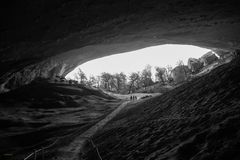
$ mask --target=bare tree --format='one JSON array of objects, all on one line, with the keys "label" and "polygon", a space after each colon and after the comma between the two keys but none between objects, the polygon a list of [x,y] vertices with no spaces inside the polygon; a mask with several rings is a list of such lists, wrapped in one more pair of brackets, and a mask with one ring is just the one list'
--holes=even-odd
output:
[{"label": "bare tree", "polygon": [[146,87],[152,85],[153,83],[152,78],[151,67],[152,66],[148,65],[143,69],[141,76],[141,80],[144,88],[146,89]]},{"label": "bare tree", "polygon": [[173,69],[171,65],[167,65],[166,68],[166,74],[168,82],[171,82],[172,81],[172,77],[171,74]]},{"label": "bare tree", "polygon": [[156,71],[155,76],[158,81],[163,83],[164,85],[165,81],[166,73],[166,68],[156,67],[155,68]]},{"label": "bare tree", "polygon": [[101,76],[97,76],[96,79],[97,87],[100,88],[101,80]]},{"label": "bare tree", "polygon": [[140,73],[138,72],[134,72],[130,74],[129,79],[129,89],[128,93],[134,92],[137,88],[138,90],[139,84],[141,82],[140,77]]},{"label": "bare tree", "polygon": [[178,60],[176,64],[178,66],[184,66],[184,64],[183,60]]},{"label": "bare tree", "polygon": [[116,77],[114,75],[110,74],[110,78],[109,83],[110,91],[116,91],[117,93],[118,90]]},{"label": "bare tree", "polygon": [[91,86],[95,86],[96,88],[97,84],[97,80],[92,74],[89,78],[88,82],[87,80],[87,85]]},{"label": "bare tree", "polygon": [[101,75],[101,79],[102,87],[107,90],[110,90],[110,81],[112,77],[113,76],[109,73],[103,72]]},{"label": "bare tree", "polygon": [[116,84],[116,89],[118,93],[121,91],[125,89],[126,85],[126,75],[122,72],[120,73],[118,73],[114,75],[115,80]]},{"label": "bare tree", "polygon": [[78,70],[74,75],[74,79],[78,81],[79,81],[80,84],[85,84],[85,83],[87,79],[86,75],[85,74],[79,67]]}]

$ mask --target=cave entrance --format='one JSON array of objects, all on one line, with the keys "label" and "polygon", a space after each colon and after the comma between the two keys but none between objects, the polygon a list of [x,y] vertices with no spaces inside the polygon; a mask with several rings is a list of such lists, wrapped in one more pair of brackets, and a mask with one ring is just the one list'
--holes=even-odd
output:
[{"label": "cave entrance", "polygon": [[75,79],[75,75],[79,68],[85,73],[87,77],[100,75],[103,72],[107,72],[112,74],[117,73],[123,72],[130,75],[131,72],[135,72],[143,70],[146,65],[150,65],[154,68],[155,67],[165,67],[167,66],[176,67],[179,61],[183,61],[186,66],[189,58],[194,58],[198,59],[204,54],[210,51],[210,49],[200,47],[191,45],[185,45],[167,44],[165,45],[161,45],[157,46],[149,47],[142,49],[129,52],[121,53],[92,60],[82,64],[77,67],[72,71],[66,75],[66,79]]},{"label": "cave entrance", "polygon": [[[184,69],[185,75],[189,72],[196,72],[196,66],[193,70],[191,67],[190,61],[193,61],[194,65],[205,65],[201,58],[205,55],[210,53],[215,55],[215,59],[217,57],[216,54],[209,49],[203,48],[197,46],[189,45],[185,45],[167,44],[163,45],[155,46],[129,52],[121,53],[92,60],[78,66],[73,71],[66,75],[65,79],[72,79],[81,83],[96,87],[102,86],[103,89],[114,91],[119,91],[118,84],[118,80],[121,76],[125,77],[124,80],[128,83],[125,85],[131,85],[129,81],[133,80],[133,79],[138,77],[143,80],[144,74],[150,73],[146,76],[148,76],[152,84],[160,82],[164,82],[171,78],[176,79],[176,81],[182,81],[182,79],[186,79],[186,77],[180,78],[180,80],[176,77],[178,73],[173,72],[179,72],[177,68],[181,65]],[[139,89],[141,85],[146,87],[146,84],[136,84],[135,89],[133,90]],[[200,66],[198,66],[198,72],[201,70]],[[104,78],[109,80],[103,80]],[[128,93],[125,90],[124,93]]]}]

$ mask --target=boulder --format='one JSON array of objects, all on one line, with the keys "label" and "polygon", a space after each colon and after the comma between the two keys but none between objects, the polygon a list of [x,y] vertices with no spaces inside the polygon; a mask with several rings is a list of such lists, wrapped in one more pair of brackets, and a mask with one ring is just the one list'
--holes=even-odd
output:
[{"label": "boulder", "polygon": [[209,52],[208,52],[201,57],[200,60],[204,65],[205,66],[209,65],[217,61],[218,59],[218,57],[211,51]]},{"label": "boulder", "polygon": [[189,58],[188,61],[188,68],[194,73],[198,72],[203,68],[203,64],[199,59],[193,58]]},{"label": "boulder", "polygon": [[229,51],[225,50],[224,50],[217,49],[213,51],[218,55],[221,60],[223,60],[232,59],[234,55],[234,52]]},{"label": "boulder", "polygon": [[171,73],[172,79],[173,77],[174,82],[179,83],[186,81],[190,72],[189,68],[187,67],[189,66],[185,66],[186,65],[182,66],[178,66],[173,69]]}]

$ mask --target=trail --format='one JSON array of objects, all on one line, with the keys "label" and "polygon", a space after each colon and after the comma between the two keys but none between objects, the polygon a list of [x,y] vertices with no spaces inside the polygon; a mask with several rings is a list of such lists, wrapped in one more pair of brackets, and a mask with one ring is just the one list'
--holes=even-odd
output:
[{"label": "trail", "polygon": [[131,102],[129,101],[125,101],[112,112],[103,119],[86,131],[77,137],[76,138],[76,139],[67,146],[59,149],[59,151],[61,154],[57,157],[55,157],[55,159],[60,160],[78,160],[80,159],[79,155],[81,151],[82,151],[84,146],[87,142],[89,138],[90,138],[94,135],[101,129],[111,120],[129,103]]}]

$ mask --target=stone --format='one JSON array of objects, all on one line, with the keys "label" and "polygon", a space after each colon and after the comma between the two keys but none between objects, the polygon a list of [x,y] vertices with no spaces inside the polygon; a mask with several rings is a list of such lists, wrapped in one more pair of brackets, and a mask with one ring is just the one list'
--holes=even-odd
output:
[{"label": "stone", "polygon": [[188,61],[188,67],[193,73],[197,73],[198,72],[203,68],[203,64],[199,59],[193,58],[189,58]]},{"label": "stone", "polygon": [[211,51],[209,52],[208,52],[201,57],[200,60],[203,64],[205,66],[207,66],[217,61],[218,59],[218,57]]},{"label": "stone", "polygon": [[231,52],[226,50],[216,49],[217,50],[213,50],[219,57],[219,61],[220,63],[229,62],[234,58],[234,52]]},{"label": "stone", "polygon": [[171,73],[171,75],[175,83],[180,83],[186,81],[190,72],[189,68],[187,68],[189,67],[184,65],[182,66],[178,66],[173,69]]}]

